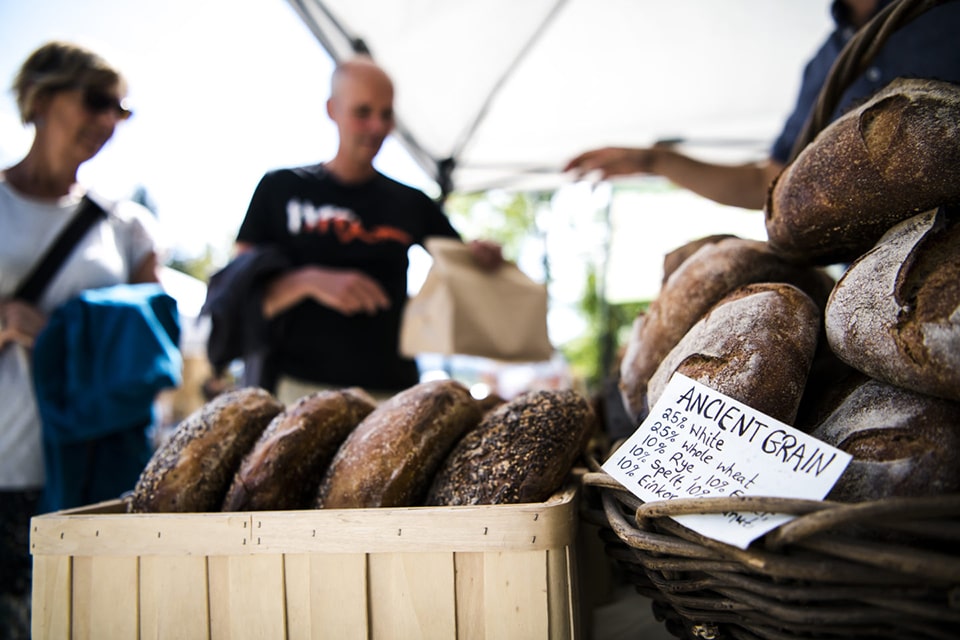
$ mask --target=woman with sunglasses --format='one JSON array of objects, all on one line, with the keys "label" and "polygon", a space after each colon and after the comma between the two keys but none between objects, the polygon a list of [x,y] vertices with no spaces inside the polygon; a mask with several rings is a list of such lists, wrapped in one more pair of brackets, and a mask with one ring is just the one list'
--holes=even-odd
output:
[{"label": "woman with sunglasses", "polygon": [[[29,518],[35,514],[44,480],[41,426],[33,390],[30,366],[32,344],[54,308],[85,289],[125,283],[157,282],[157,256],[150,212],[133,202],[109,202],[87,191],[76,181],[80,165],[94,157],[112,136],[118,123],[132,116],[123,102],[127,86],[121,74],[96,53],[70,43],[52,42],[41,46],[26,59],[14,80],[13,89],[23,122],[34,126],[33,144],[19,163],[0,171],[0,576],[0,627],[12,632],[14,637],[29,637],[30,557],[28,551]],[[106,212],[83,234],[33,304],[12,296],[54,240],[75,215],[85,194]]]}]

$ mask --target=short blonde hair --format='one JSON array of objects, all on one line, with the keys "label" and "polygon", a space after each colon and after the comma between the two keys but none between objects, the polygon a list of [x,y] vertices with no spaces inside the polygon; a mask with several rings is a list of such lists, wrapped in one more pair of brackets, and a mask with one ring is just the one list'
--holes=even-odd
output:
[{"label": "short blonde hair", "polygon": [[122,74],[99,55],[76,44],[60,41],[51,41],[36,49],[23,63],[12,85],[21,119],[24,124],[34,122],[36,104],[39,97],[67,89],[87,87],[110,87],[118,85],[122,93],[126,92],[126,82]]}]

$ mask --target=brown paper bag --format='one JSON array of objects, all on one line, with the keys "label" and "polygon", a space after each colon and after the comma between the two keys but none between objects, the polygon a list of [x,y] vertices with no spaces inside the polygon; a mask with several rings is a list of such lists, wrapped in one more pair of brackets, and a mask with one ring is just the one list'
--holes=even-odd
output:
[{"label": "brown paper bag", "polygon": [[424,353],[472,355],[507,361],[540,361],[550,359],[553,351],[547,332],[547,287],[531,280],[514,263],[506,263],[495,271],[487,272],[476,265],[467,246],[459,241],[447,238],[430,238],[424,243],[434,262],[421,289],[405,308],[400,337],[400,351],[409,358]]}]

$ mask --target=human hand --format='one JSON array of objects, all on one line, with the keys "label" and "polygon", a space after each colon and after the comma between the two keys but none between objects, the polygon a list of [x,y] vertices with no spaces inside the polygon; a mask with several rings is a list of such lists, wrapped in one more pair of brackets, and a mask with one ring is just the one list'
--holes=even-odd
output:
[{"label": "human hand", "polygon": [[504,261],[501,245],[492,241],[482,240],[473,240],[468,243],[468,247],[476,263],[483,269],[487,271],[493,271],[502,265]]},{"label": "human hand", "polygon": [[364,273],[356,270],[345,270],[315,267],[307,267],[301,271],[308,283],[309,295],[315,300],[346,315],[352,315],[363,312],[372,315],[391,306],[390,300],[386,293],[378,282]]},{"label": "human hand", "polygon": [[0,302],[0,349],[4,348],[9,344],[16,343],[28,348],[32,348],[36,337],[47,323],[47,317],[39,309],[23,301],[11,299]]},{"label": "human hand", "polygon": [[574,171],[579,178],[594,171],[599,171],[601,179],[607,179],[611,177],[641,173],[651,173],[653,168],[655,149],[647,148],[604,147],[585,152],[571,159],[564,168],[564,172]]}]

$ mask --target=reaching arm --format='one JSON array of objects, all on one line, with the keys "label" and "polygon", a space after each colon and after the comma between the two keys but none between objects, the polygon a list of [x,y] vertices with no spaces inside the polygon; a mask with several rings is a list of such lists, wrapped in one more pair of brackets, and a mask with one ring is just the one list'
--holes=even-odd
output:
[{"label": "reaching arm", "polygon": [[736,165],[724,165],[705,162],[688,157],[668,147],[655,147],[648,148],[633,148],[607,147],[588,151],[572,159],[564,169],[582,174],[598,170],[602,178],[636,174],[650,174],[662,176],[681,187],[722,204],[752,209],[762,209],[765,203],[768,187],[784,166],[772,160]]}]

